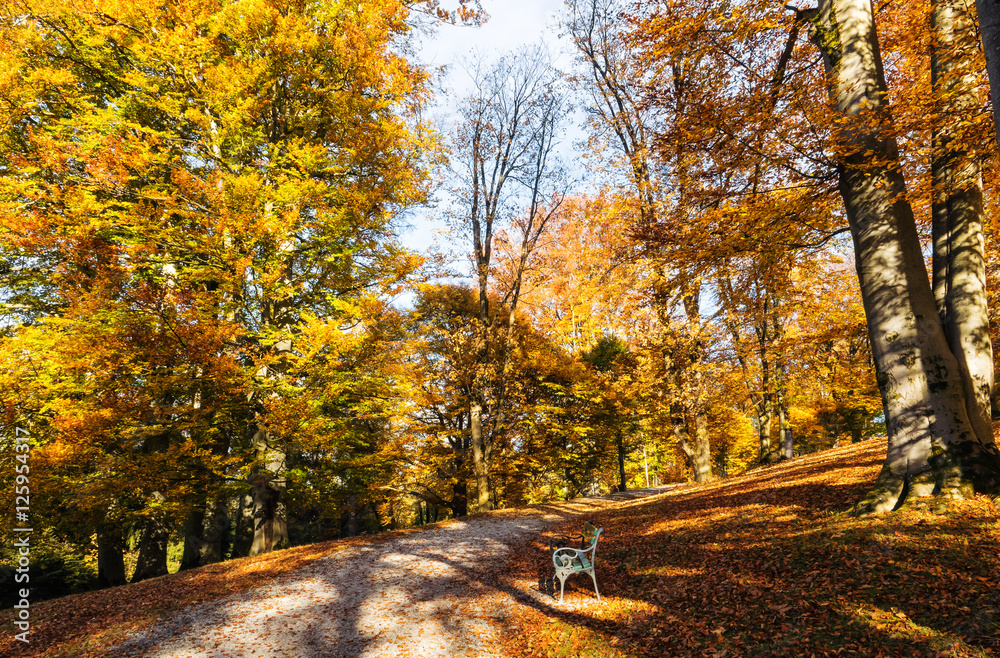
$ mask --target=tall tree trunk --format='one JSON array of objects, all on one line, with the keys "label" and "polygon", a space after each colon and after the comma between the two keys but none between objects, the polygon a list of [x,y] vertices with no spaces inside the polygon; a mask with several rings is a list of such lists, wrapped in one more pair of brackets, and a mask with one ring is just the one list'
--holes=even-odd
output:
[{"label": "tall tree trunk", "polygon": [[713,474],[711,456],[711,450],[708,429],[708,418],[707,411],[702,404],[698,403],[692,415],[695,436],[692,454],[692,462],[695,483],[706,482],[713,479]]},{"label": "tall tree trunk", "polygon": [[616,432],[616,437],[617,457],[619,473],[619,482],[618,491],[622,492],[627,491],[627,479],[625,467],[625,458],[626,454],[623,434],[619,427]]},{"label": "tall tree trunk", "polygon": [[766,464],[774,463],[780,460],[781,445],[773,442],[771,435],[773,421],[775,413],[776,390],[779,386],[777,369],[771,358],[776,337],[771,325],[772,316],[775,312],[771,293],[765,289],[761,292],[762,299],[756,326],[757,348],[761,371],[761,389],[759,397],[761,410],[759,414],[760,448],[760,462]]},{"label": "tall tree trunk", "polygon": [[996,481],[996,461],[985,453],[970,424],[958,361],[950,350],[940,322],[924,263],[912,211],[908,203],[895,138],[880,133],[878,126],[889,123],[885,81],[870,0],[821,0],[818,8],[802,12],[814,25],[810,35],[823,55],[832,104],[843,117],[838,126],[839,183],[855,247],[856,263],[888,433],[887,457],[874,490],[856,507],[861,514],[891,510],[904,500],[941,493],[959,497],[971,494],[971,483],[994,488]]},{"label": "tall tree trunk", "polygon": [[257,474],[251,481],[251,493],[253,500],[253,540],[248,555],[255,555],[289,547],[286,511],[283,496],[286,488],[285,475],[285,452],[273,444],[272,439],[263,428],[258,428],[255,434],[253,443],[265,466],[264,472]]},{"label": "tall tree trunk", "polygon": [[183,528],[184,546],[179,570],[186,570],[200,566],[201,560],[201,548],[204,542],[203,536],[204,532],[205,512],[204,502],[200,502],[190,511],[185,521]]},{"label": "tall tree trunk", "polygon": [[218,562],[223,559],[223,545],[230,523],[225,503],[214,499],[207,504],[192,510],[184,524],[184,549],[180,569],[183,570]]},{"label": "tall tree trunk", "polygon": [[111,587],[123,585],[127,582],[125,573],[124,556],[124,539],[120,528],[114,525],[101,523],[97,531],[97,572],[98,582],[101,587]]},{"label": "tall tree trunk", "polygon": [[465,517],[468,513],[468,483],[463,479],[455,482],[452,486],[453,499],[452,504],[452,512],[454,517]]},{"label": "tall tree trunk", "polygon": [[677,412],[680,408],[680,404],[673,404],[672,421],[673,430],[678,446],[687,465],[691,469],[693,474],[696,470],[694,460],[694,451],[688,435],[688,428],[683,416],[683,412]]},{"label": "tall tree trunk", "polygon": [[[167,561],[167,545],[169,537],[169,528],[166,515],[161,506],[166,499],[160,491],[151,491],[149,495],[147,515],[140,528],[140,538],[137,562],[130,582],[137,582],[146,579],[168,574]],[[169,446],[171,436],[168,432],[147,436],[141,449],[148,454],[165,452]]]},{"label": "tall tree trunk", "polygon": [[708,431],[708,415],[706,395],[702,370],[705,354],[704,331],[700,310],[700,299],[701,285],[693,276],[687,275],[684,280],[682,301],[688,325],[686,371],[682,376],[688,381],[688,389],[685,401],[693,427],[692,464],[695,482],[705,482],[713,479],[710,438]]},{"label": "tall tree trunk", "polygon": [[770,402],[770,395],[759,396],[759,400],[755,406],[757,421],[759,441],[759,457],[762,464],[772,463],[773,451],[771,437],[773,418],[773,407]]},{"label": "tall tree trunk", "polygon": [[793,431],[789,422],[787,397],[783,388],[779,389],[777,406],[779,423],[779,432],[780,442],[783,453],[783,458],[790,459],[794,456],[794,442]]},{"label": "tall tree trunk", "polygon": [[993,111],[995,130],[995,138],[1000,146],[1000,4],[993,0],[976,0],[979,28],[982,38],[983,50],[985,54],[990,88],[990,94],[993,100]]},{"label": "tall tree trunk", "polygon": [[477,512],[493,510],[493,506],[490,496],[489,481],[488,446],[484,435],[482,417],[483,408],[479,400],[475,399],[470,403],[470,429],[472,445],[473,466],[477,487]]},{"label": "tall tree trunk", "polygon": [[771,313],[771,341],[774,347],[775,403],[779,426],[779,443],[778,450],[780,458],[791,459],[794,454],[794,439],[788,412],[789,405],[788,384],[788,372],[784,344],[785,334],[780,299],[778,295],[771,294]]},{"label": "tall tree trunk", "polygon": [[229,514],[224,500],[216,499],[211,502],[207,509],[207,517],[203,537],[203,541],[200,551],[200,564],[204,565],[216,563],[223,560],[227,536],[230,526]]},{"label": "tall tree trunk", "polygon": [[157,513],[142,524],[138,555],[135,569],[130,582],[135,583],[150,578],[162,576],[168,574],[167,557],[167,550],[169,535],[169,528],[163,515]]},{"label": "tall tree trunk", "polygon": [[970,54],[977,47],[974,21],[966,4],[951,0],[934,0],[932,8],[932,45],[931,72],[935,103],[934,149],[932,155],[933,194],[932,200],[933,264],[933,288],[939,314],[951,351],[959,361],[970,420],[978,440],[986,445],[994,443],[990,407],[994,376],[987,306],[985,249],[983,234],[983,197],[979,164],[973,145],[962,139],[960,126],[980,105],[975,89],[975,75]]},{"label": "tall tree trunk", "polygon": [[237,513],[234,534],[232,552],[233,557],[247,557],[250,553],[250,549],[253,543],[254,531],[254,507],[252,495],[248,492],[238,496]]},{"label": "tall tree trunk", "polygon": [[707,420],[707,414],[694,414],[689,421],[685,416],[682,404],[674,404],[675,411],[673,422],[674,433],[679,447],[687,465],[691,469],[693,478],[696,483],[706,482],[712,479],[713,475],[710,446],[708,439]]},{"label": "tall tree trunk", "polygon": [[[251,442],[258,463],[264,467],[250,478],[253,507],[253,540],[249,550],[251,556],[286,548],[290,545],[284,496],[287,486],[287,454],[283,440],[269,432],[258,421],[250,424]],[[261,307],[261,324],[272,332],[268,338],[274,342],[269,350],[271,358],[259,366],[257,377],[275,382],[283,380],[289,367],[288,360],[293,351],[292,330],[298,322],[297,312],[290,297],[266,299]],[[285,257],[278,283],[290,289],[295,288],[295,278],[292,274],[295,259],[293,242],[287,241],[279,245],[278,252]],[[265,214],[274,211],[269,201],[265,206]],[[278,393],[270,393],[271,397],[276,397]]]}]

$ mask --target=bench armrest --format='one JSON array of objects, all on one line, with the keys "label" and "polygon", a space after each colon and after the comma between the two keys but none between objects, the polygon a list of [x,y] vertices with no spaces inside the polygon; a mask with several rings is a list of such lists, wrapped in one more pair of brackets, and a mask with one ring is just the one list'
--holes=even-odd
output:
[{"label": "bench armrest", "polygon": [[557,534],[549,538],[549,549],[551,553],[565,545],[565,543],[560,544],[559,542],[563,540],[574,540],[576,539],[583,540],[583,535],[573,535]]}]

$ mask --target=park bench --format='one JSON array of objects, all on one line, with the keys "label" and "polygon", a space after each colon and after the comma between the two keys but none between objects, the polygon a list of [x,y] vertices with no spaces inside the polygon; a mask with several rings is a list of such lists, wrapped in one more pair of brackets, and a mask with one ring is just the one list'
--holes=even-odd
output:
[{"label": "park bench", "polygon": [[[564,587],[566,578],[577,573],[586,573],[590,575],[593,581],[596,595],[600,599],[594,568],[596,549],[604,528],[596,528],[592,523],[586,522],[583,531],[580,535],[570,535],[558,534],[549,539],[549,548],[555,570],[555,576],[560,582],[560,603],[563,599]],[[566,544],[577,539],[580,539],[580,549],[572,548]]]}]

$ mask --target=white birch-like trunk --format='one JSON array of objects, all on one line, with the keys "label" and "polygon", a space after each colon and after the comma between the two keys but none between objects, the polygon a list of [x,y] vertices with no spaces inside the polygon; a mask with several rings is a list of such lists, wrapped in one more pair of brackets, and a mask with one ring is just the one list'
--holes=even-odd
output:
[{"label": "white birch-like trunk", "polygon": [[977,13],[983,49],[986,57],[991,96],[994,100],[993,104],[993,112],[996,137],[1000,146],[1000,90],[1000,4],[994,0],[976,0]]},{"label": "white birch-like trunk", "polygon": [[983,196],[979,162],[973,146],[963,141],[958,126],[978,110],[980,103],[975,90],[975,73],[969,53],[977,47],[974,21],[967,4],[953,0],[934,0],[932,15],[932,85],[936,104],[932,171],[934,187],[932,204],[933,260],[933,287],[938,310],[951,351],[959,359],[970,419],[978,440],[984,444],[993,444],[990,401],[994,383],[993,359],[987,309],[985,248],[983,233]]},{"label": "white birch-like trunk", "polygon": [[992,487],[995,480],[992,461],[977,441],[968,416],[959,363],[950,350],[936,308],[902,174],[895,139],[881,132],[889,121],[885,81],[870,0],[821,0],[818,8],[804,13],[812,22],[811,37],[823,54],[831,101],[842,118],[838,128],[837,156],[840,172],[839,188],[845,204],[855,249],[856,263],[889,438],[887,456],[874,490],[856,508],[861,514],[892,510],[905,500],[937,494],[969,496],[972,481]]}]

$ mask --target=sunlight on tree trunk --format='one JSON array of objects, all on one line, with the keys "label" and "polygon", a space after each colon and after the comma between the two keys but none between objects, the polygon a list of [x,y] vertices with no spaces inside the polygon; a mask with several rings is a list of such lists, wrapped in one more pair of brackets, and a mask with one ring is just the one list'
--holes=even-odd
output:
[{"label": "sunlight on tree trunk", "polygon": [[933,92],[936,101],[934,147],[931,164],[932,172],[933,287],[938,310],[951,351],[959,360],[970,420],[979,442],[988,445],[994,443],[990,408],[994,374],[986,296],[986,266],[984,253],[982,185],[978,157],[968,139],[962,139],[962,125],[968,125],[968,118],[980,105],[975,88],[975,71],[970,70],[972,52],[977,46],[974,22],[967,6],[954,0],[935,0],[932,4],[932,44],[931,71]]},{"label": "sunlight on tree trunk", "polygon": [[861,514],[892,510],[905,500],[938,494],[960,497],[971,496],[973,482],[991,489],[996,483],[995,458],[976,438],[969,420],[958,361],[948,348],[925,268],[912,211],[908,202],[895,139],[882,132],[890,121],[886,98],[886,88],[870,0],[823,0],[817,9],[802,13],[812,21],[811,37],[823,55],[831,100],[842,118],[839,133],[840,188],[854,241],[856,264],[886,419],[889,445],[886,460],[874,490],[856,508]]}]

